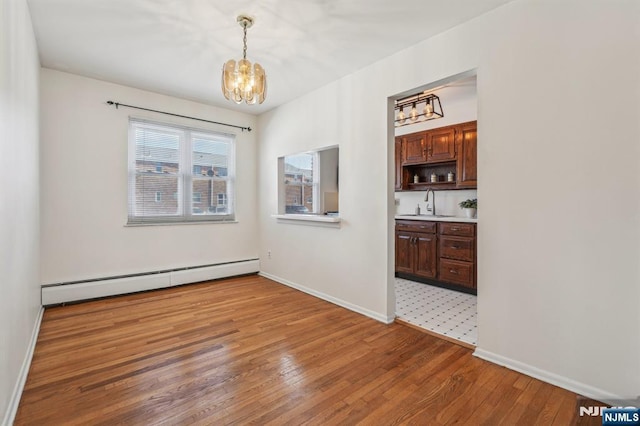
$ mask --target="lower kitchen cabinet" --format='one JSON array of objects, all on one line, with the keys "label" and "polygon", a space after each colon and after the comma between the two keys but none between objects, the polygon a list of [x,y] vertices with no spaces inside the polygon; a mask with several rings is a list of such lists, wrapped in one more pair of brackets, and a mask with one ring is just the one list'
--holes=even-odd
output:
[{"label": "lower kitchen cabinet", "polygon": [[396,232],[396,272],[404,273],[424,278],[435,278],[437,274],[436,244],[437,240],[435,232],[436,227],[429,224],[415,224],[414,221],[397,221]]},{"label": "lower kitchen cabinet", "polygon": [[476,223],[441,222],[402,220],[396,220],[396,276],[425,282],[471,293],[476,293]]}]

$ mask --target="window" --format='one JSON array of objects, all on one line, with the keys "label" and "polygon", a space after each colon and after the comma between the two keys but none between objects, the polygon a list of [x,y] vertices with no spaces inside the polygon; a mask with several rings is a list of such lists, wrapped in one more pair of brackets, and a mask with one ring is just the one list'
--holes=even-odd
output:
[{"label": "window", "polygon": [[[172,125],[156,123],[132,118],[130,122],[129,137],[129,215],[128,222],[132,224],[147,223],[166,223],[200,221],[213,221],[234,220],[233,198],[235,159],[235,141],[232,135]],[[224,209],[219,208],[220,195],[224,196]],[[224,175],[208,172],[225,169]]]},{"label": "window", "polygon": [[318,213],[317,195],[319,178],[318,159],[316,152],[284,156],[285,188],[285,213]]},{"label": "window", "polygon": [[338,214],[338,182],[339,148],[334,146],[319,149],[314,151],[283,156],[278,159],[279,186],[278,191],[278,214]]}]

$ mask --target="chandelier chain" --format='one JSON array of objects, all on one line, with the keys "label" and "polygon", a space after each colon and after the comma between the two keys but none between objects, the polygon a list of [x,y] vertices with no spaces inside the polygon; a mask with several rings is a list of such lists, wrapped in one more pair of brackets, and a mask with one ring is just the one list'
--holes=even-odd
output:
[{"label": "chandelier chain", "polygon": [[243,50],[243,59],[246,59],[247,47],[247,25],[246,21],[243,25],[244,30],[243,45],[244,45]]}]

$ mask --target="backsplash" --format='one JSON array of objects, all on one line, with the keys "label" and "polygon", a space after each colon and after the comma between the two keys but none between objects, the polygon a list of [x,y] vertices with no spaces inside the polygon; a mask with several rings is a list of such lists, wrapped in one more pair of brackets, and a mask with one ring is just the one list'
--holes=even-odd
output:
[{"label": "backsplash", "polygon": [[[451,215],[463,217],[464,213],[457,204],[467,199],[477,198],[477,190],[451,190],[435,191],[436,203],[436,214]],[[396,208],[396,214],[411,214],[415,213],[416,205],[420,205],[421,214],[429,214],[426,209],[425,196],[427,191],[404,191],[402,192],[395,192]],[[479,207],[478,216],[480,216],[481,207]]]}]

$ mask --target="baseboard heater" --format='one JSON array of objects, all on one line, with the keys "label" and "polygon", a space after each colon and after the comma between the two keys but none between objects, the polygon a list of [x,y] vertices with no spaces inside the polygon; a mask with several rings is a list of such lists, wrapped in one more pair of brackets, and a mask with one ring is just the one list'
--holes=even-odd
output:
[{"label": "baseboard heater", "polygon": [[80,281],[58,283],[43,285],[41,294],[43,306],[47,306],[137,292],[164,288],[186,284],[241,275],[256,273],[259,271],[259,259],[250,259],[239,261],[166,270]]}]

